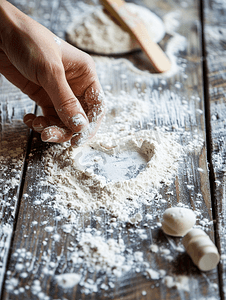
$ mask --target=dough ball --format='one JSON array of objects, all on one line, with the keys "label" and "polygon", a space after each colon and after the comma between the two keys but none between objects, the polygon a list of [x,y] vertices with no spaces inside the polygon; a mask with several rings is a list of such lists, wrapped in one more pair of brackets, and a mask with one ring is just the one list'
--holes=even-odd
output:
[{"label": "dough ball", "polygon": [[190,209],[179,207],[171,207],[173,208],[166,209],[163,215],[162,228],[163,231],[168,235],[180,237],[185,235],[194,225],[196,221],[196,217],[193,211]]}]

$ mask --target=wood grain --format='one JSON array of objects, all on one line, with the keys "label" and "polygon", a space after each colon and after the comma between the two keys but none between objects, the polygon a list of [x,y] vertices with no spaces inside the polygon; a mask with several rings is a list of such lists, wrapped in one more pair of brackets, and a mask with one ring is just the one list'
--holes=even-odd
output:
[{"label": "wood grain", "polygon": [[225,128],[225,120],[226,100],[225,96],[226,88],[225,84],[226,72],[226,63],[225,59],[226,51],[226,33],[225,28],[226,22],[225,18],[226,8],[224,1],[205,1],[204,19],[205,41],[207,57],[207,68],[208,92],[210,112],[209,111],[210,126],[209,131],[211,147],[211,161],[212,187],[214,198],[214,205],[216,220],[216,231],[217,243],[221,254],[220,275],[220,282],[222,286],[221,293],[222,299],[226,299],[226,267],[225,244],[226,243],[225,234],[226,222],[225,207],[226,200],[225,195],[225,140],[226,135]]},{"label": "wood grain", "polygon": [[[135,300],[143,299],[220,299],[218,284],[218,273],[216,269],[206,273],[198,271],[186,253],[180,252],[181,240],[164,235],[158,224],[165,209],[179,204],[186,205],[197,212],[197,224],[214,239],[214,232],[206,152],[201,42],[201,22],[199,18],[199,8],[196,1],[182,1],[162,0],[151,3],[147,1],[143,2],[162,17],[178,12],[178,27],[176,32],[187,39],[185,47],[175,53],[178,70],[167,77],[140,71],[139,67],[147,71],[151,70],[141,53],[115,59],[95,57],[97,71],[103,88],[107,92],[110,86],[113,95],[118,95],[123,91],[135,97],[147,97],[152,102],[152,110],[147,124],[140,124],[140,128],[153,128],[157,126],[163,130],[173,132],[184,150],[175,179],[169,187],[163,187],[160,191],[162,199],[156,198],[150,206],[144,205],[142,209],[143,221],[134,226],[118,221],[115,227],[111,225],[111,217],[103,210],[86,214],[79,214],[71,226],[54,206],[55,187],[45,183],[46,176],[44,170],[43,160],[46,151],[51,145],[42,143],[38,135],[33,139],[23,191],[2,299],[99,299]],[[182,274],[187,279],[188,290],[167,287],[163,278],[152,279],[145,275],[145,264],[134,264],[130,271],[117,279],[114,286],[105,290],[99,286],[97,292],[84,294],[84,285],[76,285],[69,289],[63,288],[56,281],[56,275],[67,273],[82,273],[85,283],[99,278],[108,285],[109,279],[105,274],[89,272],[82,260],[78,265],[72,262],[72,253],[77,251],[78,236],[88,228],[97,231],[107,240],[110,236],[116,240],[123,239],[127,249],[143,252],[144,260],[154,271],[165,270],[166,274],[177,280]],[[71,13],[76,7],[77,1],[30,1],[24,6],[15,1],[18,5],[54,31],[59,36],[63,37],[65,27],[72,17]],[[168,34],[161,46],[165,49],[172,38],[172,34]],[[151,244],[155,244],[162,250],[157,253],[151,252],[149,248]],[[143,240],[138,232],[143,229],[148,238]],[[44,12],[51,17],[49,23],[43,20]],[[167,250],[171,260],[161,253],[163,250]],[[147,219],[148,213],[153,219]]]}]

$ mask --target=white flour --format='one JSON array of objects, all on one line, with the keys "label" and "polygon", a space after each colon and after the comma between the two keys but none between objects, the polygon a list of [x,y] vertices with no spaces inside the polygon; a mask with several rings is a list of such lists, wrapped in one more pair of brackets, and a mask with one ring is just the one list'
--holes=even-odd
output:
[{"label": "white flour", "polygon": [[48,176],[48,182],[56,186],[57,190],[55,198],[55,206],[60,210],[65,212],[65,207],[70,208],[73,213],[68,215],[71,219],[78,212],[88,212],[97,210],[101,208],[105,208],[107,212],[122,220],[135,222],[141,218],[134,217],[135,210],[139,208],[141,204],[151,202],[158,188],[163,184],[169,185],[172,181],[173,176],[177,170],[177,162],[180,156],[181,150],[181,146],[175,141],[172,133],[164,133],[159,130],[149,130],[145,129],[136,131],[132,126],[146,121],[151,108],[149,99],[134,98],[126,94],[116,97],[108,93],[106,106],[108,110],[100,130],[92,141],[87,145],[77,148],[72,148],[67,145],[55,145],[49,150],[45,157],[45,169]]},{"label": "white flour", "polygon": [[178,289],[178,290],[182,290],[188,292],[190,291],[189,282],[189,277],[184,275],[179,275],[181,276],[165,276],[163,280],[163,281],[168,288],[172,288],[174,287]]},{"label": "white flour", "polygon": [[[74,21],[67,30],[67,34],[69,41],[78,47],[86,51],[104,54],[115,54],[129,52],[140,48],[138,44],[134,38],[120,26],[116,23],[113,20],[109,15],[105,13],[102,6],[97,6],[93,7],[87,4],[87,12],[82,15],[82,16],[74,18]],[[160,18],[146,8],[132,3],[127,3],[128,9],[142,19],[146,26],[150,35],[155,42],[159,42],[164,36],[165,32],[164,25]],[[84,11],[85,7],[83,7]]]},{"label": "white flour", "polygon": [[57,275],[55,278],[58,284],[66,289],[69,288],[71,288],[78,284],[82,276],[74,273],[63,273],[65,274]]}]

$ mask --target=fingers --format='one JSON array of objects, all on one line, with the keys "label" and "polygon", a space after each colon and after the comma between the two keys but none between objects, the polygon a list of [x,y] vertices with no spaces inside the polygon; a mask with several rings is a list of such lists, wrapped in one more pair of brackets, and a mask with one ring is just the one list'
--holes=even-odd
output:
[{"label": "fingers", "polygon": [[35,115],[30,113],[31,114],[26,114],[23,119],[23,122],[31,129],[33,129],[32,125],[33,121],[36,117]]},{"label": "fingers", "polygon": [[48,79],[44,82],[42,84],[45,90],[52,101],[58,116],[65,125],[67,127],[73,132],[81,132],[85,130],[89,122],[87,117],[80,103],[73,92],[68,83],[66,79],[64,69],[60,68],[57,70],[53,71],[49,74],[51,79]]},{"label": "fingers", "polygon": [[82,100],[86,104],[87,110],[87,117],[90,123],[86,126],[85,130],[75,133],[65,126],[61,120],[57,117],[51,116],[46,117],[42,116],[37,117],[33,114],[29,114],[25,115],[24,119],[24,123],[30,128],[37,132],[41,133],[41,139],[45,142],[51,142],[60,143],[65,142],[71,140],[71,145],[77,147],[89,141],[96,133],[100,125],[105,113],[104,95],[100,88],[98,83],[93,83],[86,91],[84,96]]},{"label": "fingers", "polygon": [[89,125],[87,129],[83,132],[74,134],[71,140],[71,145],[73,146],[77,146],[77,147],[83,144],[88,142],[89,140],[93,138],[99,128],[100,125],[105,113],[104,93],[101,90],[100,92],[99,85],[95,83],[93,85],[88,88],[85,94],[84,101],[87,105],[88,109],[87,116],[89,120]]},{"label": "fingers", "polygon": [[84,96],[82,100],[86,104],[87,110],[87,116],[89,123],[87,127],[81,132],[75,133],[65,126],[61,120],[57,117],[51,116],[46,117],[42,116],[37,117],[33,114],[28,114],[24,116],[24,123],[30,128],[37,132],[41,133],[41,137],[42,141],[47,142],[51,142],[60,143],[65,142],[71,140],[71,145],[77,147],[89,141],[96,133],[100,125],[102,118],[104,117],[105,111],[104,95],[100,88],[99,83],[93,83],[86,91]]},{"label": "fingers", "polygon": [[57,117],[45,117],[41,116],[37,117],[33,114],[28,114],[24,116],[24,123],[30,128],[39,133],[41,133],[41,137],[42,141],[47,142],[62,143],[68,141],[72,138],[73,134],[71,130],[64,125]]}]

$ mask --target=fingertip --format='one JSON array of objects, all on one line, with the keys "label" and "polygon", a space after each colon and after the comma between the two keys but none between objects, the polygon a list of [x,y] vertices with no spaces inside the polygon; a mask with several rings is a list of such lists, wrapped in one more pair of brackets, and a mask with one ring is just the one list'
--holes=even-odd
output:
[{"label": "fingertip", "polygon": [[41,138],[43,142],[47,142],[62,143],[70,140],[72,136],[72,133],[70,129],[58,127],[59,126],[49,126],[43,130],[41,134]]},{"label": "fingertip", "polygon": [[91,137],[90,136],[90,129],[87,129],[87,130],[81,133],[74,134],[72,138],[71,139],[71,145],[74,147],[78,147],[82,145],[83,145],[89,141]]},{"label": "fingertip", "polygon": [[46,117],[42,116],[39,116],[35,118],[32,123],[32,126],[35,131],[41,133],[44,129],[50,125],[49,122],[49,121]]},{"label": "fingertip", "polygon": [[80,113],[77,114],[69,118],[68,122],[68,126],[72,131],[72,132],[76,133],[80,133],[84,132],[87,128],[89,124],[88,118],[82,114]]},{"label": "fingertip", "polygon": [[23,118],[23,122],[31,129],[33,129],[32,125],[33,121],[36,117],[34,114],[30,113],[28,114],[26,114]]},{"label": "fingertip", "polygon": [[54,78],[53,82],[51,82],[51,86],[46,86],[47,93],[48,93],[50,98],[55,108],[57,114],[65,126],[75,133],[81,132],[85,130],[89,123],[89,121],[83,108],[81,104],[75,95],[66,78],[64,73],[62,76],[58,76],[58,78]]},{"label": "fingertip", "polygon": [[90,123],[100,123],[105,114],[106,110],[105,97],[104,93],[101,88],[98,88],[98,84],[93,84],[93,85],[89,87],[86,91],[85,96],[85,100],[88,105],[90,108],[87,114],[87,116],[89,120]]}]

